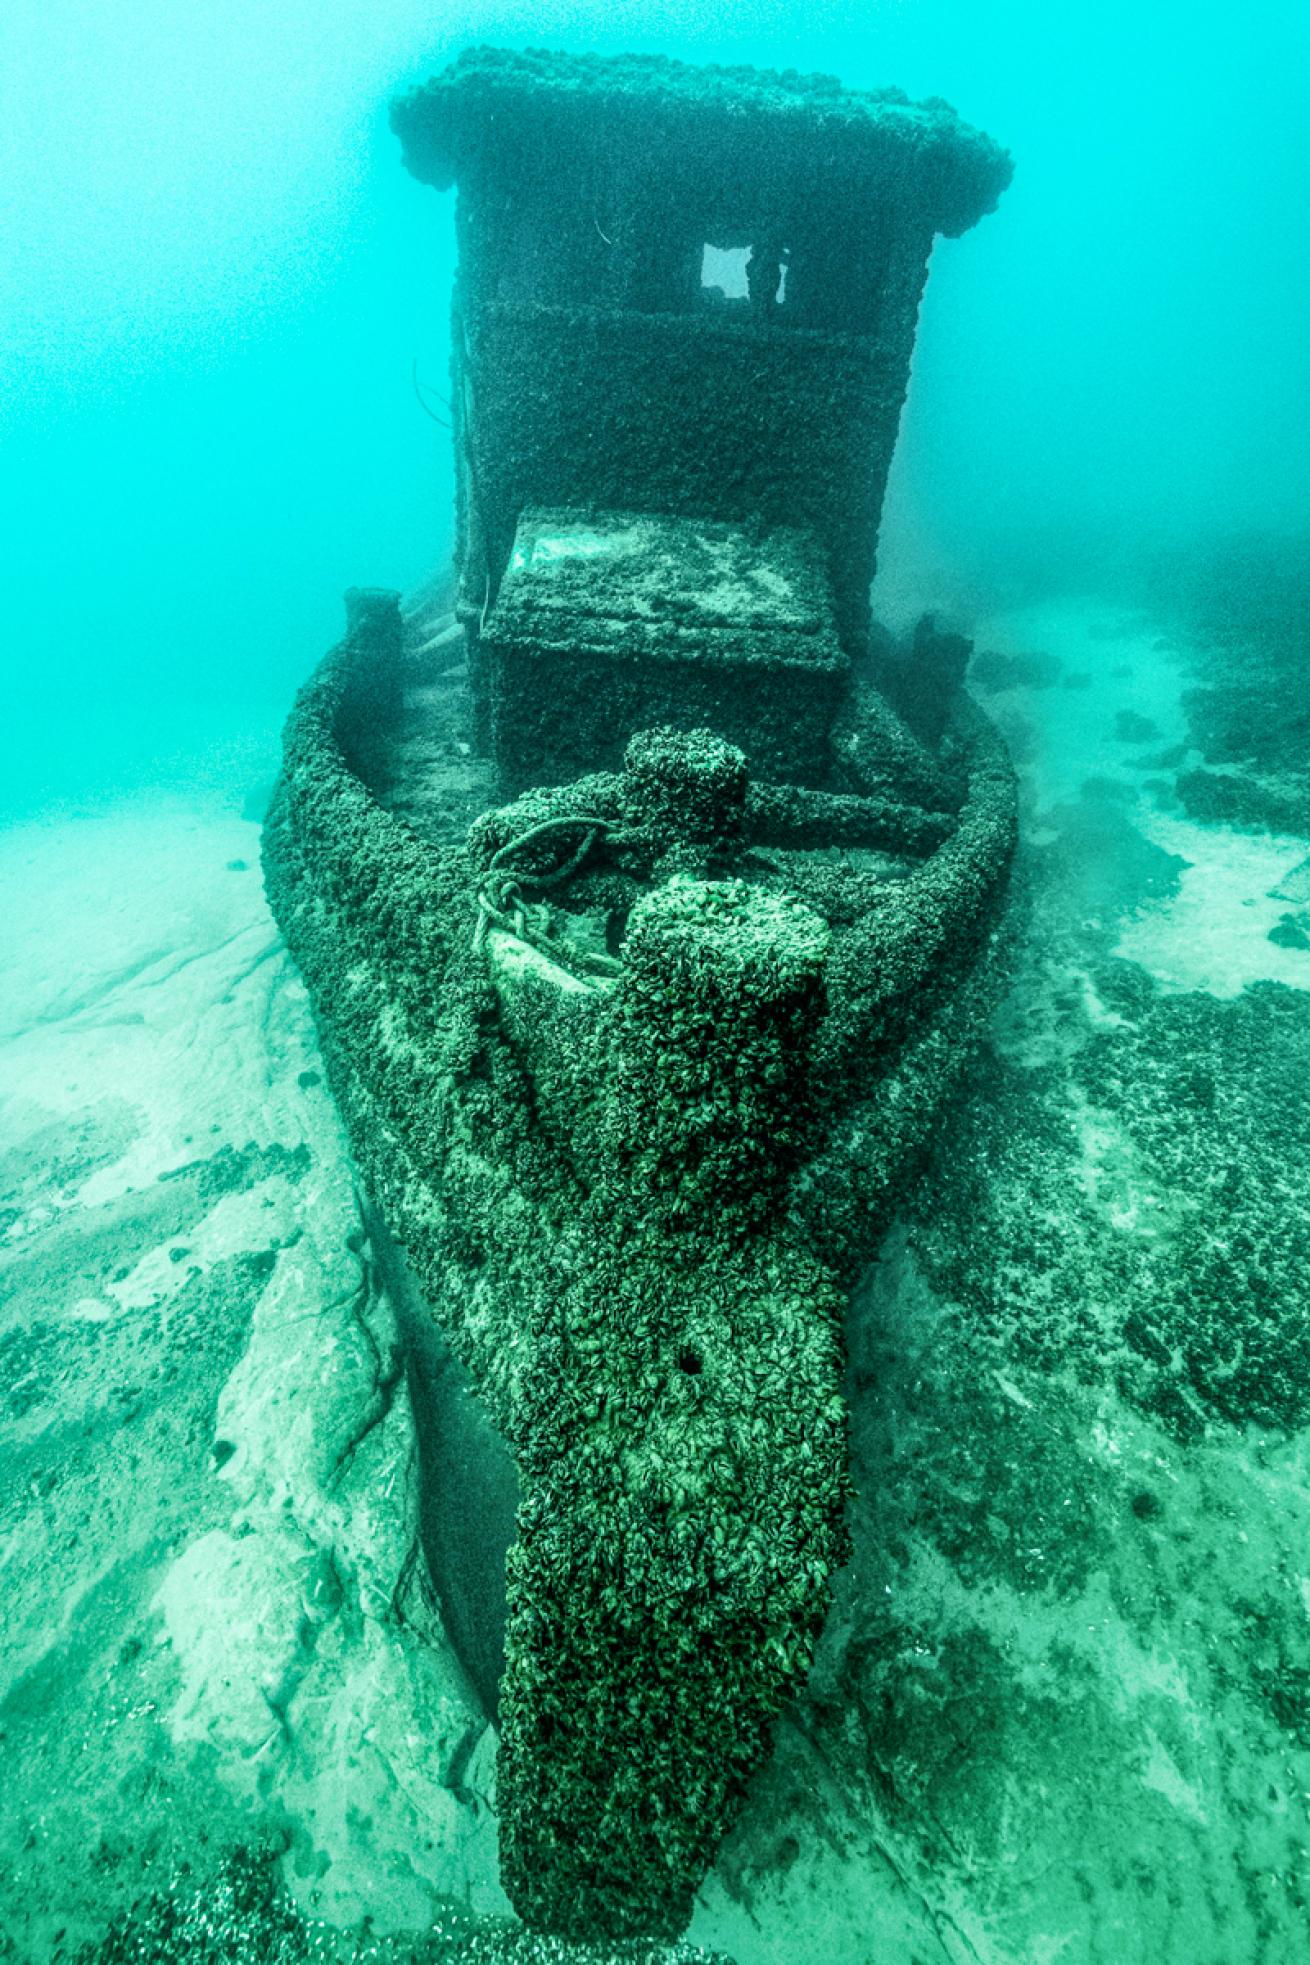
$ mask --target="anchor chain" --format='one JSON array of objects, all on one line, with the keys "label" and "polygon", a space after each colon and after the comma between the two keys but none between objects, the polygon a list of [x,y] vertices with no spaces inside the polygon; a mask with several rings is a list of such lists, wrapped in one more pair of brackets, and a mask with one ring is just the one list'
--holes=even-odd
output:
[{"label": "anchor chain", "polygon": [[[549,907],[539,899],[530,898],[560,886],[579,872],[598,840],[620,846],[636,836],[617,829],[612,821],[594,815],[572,815],[540,822],[502,846],[493,857],[477,891],[478,919],[474,939],[474,950],[481,950],[491,926],[512,934],[554,962],[585,981],[616,977],[623,967],[617,958],[578,948],[553,931]],[[582,841],[565,861],[544,874],[514,868],[509,864],[527,845],[555,831],[585,829]]]}]

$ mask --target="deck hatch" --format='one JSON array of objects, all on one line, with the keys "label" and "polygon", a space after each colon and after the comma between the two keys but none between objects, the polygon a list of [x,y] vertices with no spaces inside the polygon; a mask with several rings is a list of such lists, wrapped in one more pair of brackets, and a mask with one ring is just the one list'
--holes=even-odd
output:
[{"label": "deck hatch", "polygon": [[816,775],[822,770],[828,731],[849,663],[838,638],[822,548],[812,535],[791,527],[762,532],[730,524],[648,514],[530,511],[520,520],[505,579],[482,638],[490,678],[494,751],[505,787],[564,780],[589,770],[617,768],[629,736],[639,728],[668,724],[683,729],[711,726],[744,751],[754,772],[763,777]]}]

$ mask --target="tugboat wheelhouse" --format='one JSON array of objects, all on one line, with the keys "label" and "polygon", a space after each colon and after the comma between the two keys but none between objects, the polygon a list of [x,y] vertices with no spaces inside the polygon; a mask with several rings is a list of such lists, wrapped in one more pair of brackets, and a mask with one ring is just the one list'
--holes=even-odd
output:
[{"label": "tugboat wheelhouse", "polygon": [[505,1885],[527,1923],[570,1938],[674,1935],[768,1745],[770,1721],[801,1686],[846,1547],[847,1425],[842,1388],[842,1310],[968,1061],[993,997],[1016,815],[1004,748],[961,687],[968,644],[924,625],[904,647],[875,632],[868,612],[878,521],[932,242],[990,211],[1010,176],[1007,156],[940,103],[847,91],[830,79],[476,48],[394,108],[407,164],[426,183],[458,189],[453,349],[458,591],[454,607],[363,589],[349,596],[348,631],[296,699],[264,848],[268,895],[314,1001],[328,1071],[369,1201],[373,1245],[408,1323],[412,1373],[432,1412],[451,1368],[472,1388],[469,1494],[445,1501],[483,1524],[489,1569],[504,1561],[503,1615],[450,1563],[450,1520],[429,1522],[427,1551],[447,1624],[499,1723],[498,1804]]}]

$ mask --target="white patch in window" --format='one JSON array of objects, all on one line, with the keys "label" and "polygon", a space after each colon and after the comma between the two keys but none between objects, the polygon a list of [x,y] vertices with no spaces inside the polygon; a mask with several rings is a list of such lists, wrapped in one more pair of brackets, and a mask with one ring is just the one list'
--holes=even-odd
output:
[{"label": "white patch in window", "polygon": [[701,270],[701,285],[704,290],[717,290],[723,298],[731,300],[748,298],[747,265],[750,249],[745,247],[737,249],[721,249],[707,243],[703,250]]}]

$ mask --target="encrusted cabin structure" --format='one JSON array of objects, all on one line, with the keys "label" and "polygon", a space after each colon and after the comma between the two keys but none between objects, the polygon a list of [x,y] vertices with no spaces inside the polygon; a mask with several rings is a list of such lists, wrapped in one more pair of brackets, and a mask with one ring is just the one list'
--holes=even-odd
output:
[{"label": "encrusted cabin structure", "polygon": [[[931,240],[990,209],[1010,172],[1005,155],[941,104],[846,92],[827,79],[485,50],[473,50],[394,111],[411,169],[459,192],[454,352],[461,600],[468,667],[450,667],[455,626],[371,589],[353,594],[347,633],[297,697],[263,847],[268,898],[313,999],[328,1073],[372,1212],[374,1253],[401,1250],[413,1330],[438,1329],[490,1419],[511,1489],[502,1632],[461,1613],[432,1536],[430,1566],[499,1727],[497,1802],[504,1884],[528,1924],[572,1938],[673,1936],[765,1755],[773,1718],[802,1685],[847,1546],[848,1457],[841,1326],[844,1304],[969,1057],[992,1002],[1016,803],[1004,746],[960,686],[967,644],[926,628],[899,650],[872,634],[868,610],[879,512]],[[477,1535],[496,1512],[460,1496]]]},{"label": "encrusted cabin structure", "polygon": [[[938,100],[913,105],[899,89],[857,94],[824,77],[476,48],[393,109],[408,168],[438,189],[458,185],[454,389],[463,611],[473,639],[473,686],[508,789],[619,763],[626,738],[645,724],[708,722],[779,776],[773,729],[791,722],[812,753],[831,720],[842,665],[866,645],[878,523],[934,235],[961,233],[995,205],[1012,169],[1007,155]],[[715,522],[699,566],[678,518]],[[795,751],[783,776],[812,780],[816,761]]]}]

